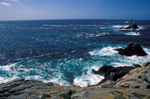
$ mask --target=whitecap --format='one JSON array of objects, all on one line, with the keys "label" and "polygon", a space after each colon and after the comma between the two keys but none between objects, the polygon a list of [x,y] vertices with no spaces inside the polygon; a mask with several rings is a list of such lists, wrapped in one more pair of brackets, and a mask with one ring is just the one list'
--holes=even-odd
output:
[{"label": "whitecap", "polygon": [[11,68],[15,66],[17,63],[13,63],[13,64],[6,65],[4,66],[0,66],[0,69],[3,70],[7,71],[11,71]]},{"label": "whitecap", "polygon": [[74,83],[72,84],[82,87],[86,87],[91,85],[95,85],[99,83],[104,77],[99,75],[96,75],[92,73],[92,69],[97,69],[97,66],[93,66],[92,68],[88,67],[85,67],[86,70],[87,68],[87,73],[82,73],[82,75],[81,76],[77,76],[74,80]]},{"label": "whitecap", "polygon": [[141,30],[146,28],[143,26],[137,26],[140,27],[136,30]]},{"label": "whitecap", "polygon": [[111,56],[117,53],[118,52],[114,50],[115,48],[116,47],[107,46],[109,47],[105,47],[101,49],[97,49],[93,51],[90,51],[89,54],[92,55],[106,56]]},{"label": "whitecap", "polygon": [[113,25],[114,28],[120,28],[127,27],[129,25]]},{"label": "whitecap", "polygon": [[141,35],[140,32],[129,32],[124,35],[127,35],[136,36],[140,36]]},{"label": "whitecap", "polygon": [[124,23],[129,23],[129,21],[125,21]]}]

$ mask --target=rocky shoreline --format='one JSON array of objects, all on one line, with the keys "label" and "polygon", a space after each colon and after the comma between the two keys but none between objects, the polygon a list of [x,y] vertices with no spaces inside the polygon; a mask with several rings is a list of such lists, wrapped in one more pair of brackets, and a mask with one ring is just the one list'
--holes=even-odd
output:
[{"label": "rocky shoreline", "polygon": [[[122,66],[118,67],[108,66],[106,65],[101,67],[96,71],[97,70],[93,70],[91,71],[95,74],[103,75],[105,78],[96,85],[86,87],[72,86],[61,86],[57,84],[51,83],[53,82],[45,83],[41,81],[27,80],[20,78],[1,84],[0,85],[0,99],[150,99],[150,62],[145,62],[141,65],[135,64],[132,66],[126,66],[122,67]],[[127,48],[121,50],[122,52],[120,53],[125,53],[122,55],[130,56],[138,54],[142,52],[139,52],[138,48],[142,51],[140,46],[134,43],[129,43],[127,47]],[[143,51],[144,55],[148,55],[144,52]],[[128,54],[130,55],[126,55],[126,53]],[[142,57],[143,55],[140,54]]]},{"label": "rocky shoreline", "polygon": [[57,84],[53,84],[52,82],[48,83],[44,83],[40,81],[27,80],[20,78],[0,85],[0,99],[128,99],[132,97],[134,99],[149,99],[150,97],[150,62],[144,62],[141,67],[136,67],[133,69],[129,71],[129,73],[122,77],[114,81],[109,79],[102,83],[101,84],[89,87],[69,86],[61,86]]}]

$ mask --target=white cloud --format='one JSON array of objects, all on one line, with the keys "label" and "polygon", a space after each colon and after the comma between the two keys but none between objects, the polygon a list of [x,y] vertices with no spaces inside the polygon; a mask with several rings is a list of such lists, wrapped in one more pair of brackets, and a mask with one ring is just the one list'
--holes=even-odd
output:
[{"label": "white cloud", "polygon": [[0,2],[1,5],[8,6],[13,6],[11,4],[4,2]]},{"label": "white cloud", "polygon": [[20,0],[11,0],[17,2]]}]

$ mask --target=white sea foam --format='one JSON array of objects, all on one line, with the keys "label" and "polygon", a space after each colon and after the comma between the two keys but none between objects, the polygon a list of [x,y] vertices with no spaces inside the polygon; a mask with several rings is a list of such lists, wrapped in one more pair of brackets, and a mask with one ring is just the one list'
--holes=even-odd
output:
[{"label": "white sea foam", "polygon": [[136,36],[140,36],[141,35],[140,32],[129,32],[124,35],[127,35]]},{"label": "white sea foam", "polygon": [[99,50],[98,48],[98,50],[90,51],[89,54],[92,55],[106,56],[110,56],[116,54],[118,52],[114,50],[115,48],[116,47],[107,46],[109,47],[105,47]]},{"label": "white sea foam", "polygon": [[124,23],[129,23],[129,21],[125,21]]},{"label": "white sea foam", "polygon": [[0,66],[0,70],[11,71],[11,68],[17,64],[15,63],[12,64],[3,66]]},{"label": "white sea foam", "polygon": [[[105,57],[102,56],[106,56],[113,57],[113,58],[108,64],[108,65],[117,66],[130,66],[134,64],[142,64],[142,63],[150,60],[150,49],[148,48],[144,48],[143,46],[143,48],[148,55],[144,56],[137,56],[135,55],[130,57],[126,56],[119,55],[116,50],[115,52],[114,49],[118,48],[122,48],[118,46],[119,47],[115,47],[107,46],[109,47],[105,47],[101,49],[97,49],[93,51],[89,52],[90,55],[94,57],[98,55],[100,60],[98,61],[103,62],[104,62],[104,61],[109,59],[108,57],[108,59]],[[103,59],[105,60],[102,60]]]},{"label": "white sea foam", "polygon": [[0,75],[0,84],[5,83],[9,81],[11,81],[20,77],[15,76],[11,77],[1,77]]},{"label": "white sea foam", "polygon": [[113,25],[114,28],[120,28],[127,27],[129,25]]},{"label": "white sea foam", "polygon": [[[117,28],[121,30],[133,30],[131,29],[124,29],[125,28],[129,26],[130,25],[113,25],[113,28]],[[137,26],[140,27],[136,30],[140,30],[145,29],[145,27],[140,25],[141,26]],[[121,27],[122,29],[120,29]]]},{"label": "white sea foam", "polygon": [[137,26],[140,27],[136,30],[141,30],[146,28],[143,26]]},{"label": "white sea foam", "polygon": [[69,85],[71,84],[63,79],[64,78],[62,73],[60,72],[55,72],[55,76],[47,82],[53,82],[53,83],[65,86]]},{"label": "white sea foam", "polygon": [[99,83],[97,82],[99,82],[105,77],[98,75],[96,75],[92,73],[92,69],[97,69],[97,66],[93,66],[92,68],[88,67],[84,68],[87,69],[87,73],[82,73],[82,75],[75,78],[74,81],[74,85],[77,85],[82,87],[86,87],[90,85],[95,85]]}]

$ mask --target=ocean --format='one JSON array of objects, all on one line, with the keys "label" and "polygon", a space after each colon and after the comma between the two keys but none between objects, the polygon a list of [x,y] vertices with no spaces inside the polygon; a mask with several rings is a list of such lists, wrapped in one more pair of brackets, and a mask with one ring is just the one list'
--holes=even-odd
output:
[{"label": "ocean", "polygon": [[[96,84],[104,78],[102,76],[93,74],[91,69],[97,69],[103,65],[122,66],[130,66],[134,64],[142,64],[143,62],[150,61],[150,21],[135,20],[139,27],[139,30],[130,30],[120,29],[120,27],[128,26],[128,20],[32,20],[28,21],[0,21],[0,83],[4,83],[11,80],[18,78],[23,78],[33,80],[37,80],[45,82],[51,82],[65,86],[72,85],[77,85],[83,87]],[[113,49],[121,47],[123,48],[126,47],[128,42],[138,42],[149,55],[141,57],[135,56],[129,57],[120,55]]]}]

